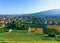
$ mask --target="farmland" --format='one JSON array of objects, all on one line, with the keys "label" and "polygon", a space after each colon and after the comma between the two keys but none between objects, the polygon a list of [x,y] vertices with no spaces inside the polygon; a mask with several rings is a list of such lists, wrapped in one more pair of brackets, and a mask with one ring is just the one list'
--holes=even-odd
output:
[{"label": "farmland", "polygon": [[60,25],[48,25],[47,27],[50,32],[54,32],[56,34],[60,34]]},{"label": "farmland", "polygon": [[56,29],[59,33],[60,31],[60,25],[48,25],[47,28],[49,28],[52,29],[50,28]]}]

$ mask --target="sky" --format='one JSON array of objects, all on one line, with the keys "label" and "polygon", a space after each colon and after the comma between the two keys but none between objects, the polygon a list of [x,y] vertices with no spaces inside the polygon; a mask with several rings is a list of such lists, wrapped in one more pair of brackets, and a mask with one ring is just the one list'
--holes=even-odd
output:
[{"label": "sky", "polygon": [[54,9],[60,9],[60,0],[0,0],[0,14],[25,14],[38,12],[49,10]]}]

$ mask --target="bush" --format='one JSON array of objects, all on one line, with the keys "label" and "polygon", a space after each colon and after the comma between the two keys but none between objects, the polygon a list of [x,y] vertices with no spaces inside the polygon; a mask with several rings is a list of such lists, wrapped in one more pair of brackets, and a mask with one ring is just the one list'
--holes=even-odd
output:
[{"label": "bush", "polygon": [[59,41],[60,41],[60,35],[58,35],[57,37],[56,35],[56,40]]},{"label": "bush", "polygon": [[27,30],[27,27],[24,25],[23,25],[19,28],[17,27],[18,30]]},{"label": "bush", "polygon": [[8,32],[9,29],[7,28],[0,28],[0,32]]},{"label": "bush", "polygon": [[55,37],[55,34],[52,33],[47,36],[49,37]]}]

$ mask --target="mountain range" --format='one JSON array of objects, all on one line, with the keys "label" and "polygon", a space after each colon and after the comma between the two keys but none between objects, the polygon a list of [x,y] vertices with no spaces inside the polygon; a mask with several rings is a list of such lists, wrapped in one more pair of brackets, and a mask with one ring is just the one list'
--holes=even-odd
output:
[{"label": "mountain range", "polygon": [[42,15],[47,16],[60,16],[60,9],[52,9],[54,10],[49,10],[40,12],[29,14],[24,15],[26,16],[44,16]]}]

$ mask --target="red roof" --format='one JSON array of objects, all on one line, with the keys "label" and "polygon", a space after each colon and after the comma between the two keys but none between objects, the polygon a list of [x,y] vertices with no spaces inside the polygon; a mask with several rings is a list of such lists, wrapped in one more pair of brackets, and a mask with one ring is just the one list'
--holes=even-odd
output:
[{"label": "red roof", "polygon": [[10,22],[10,18],[6,17],[8,18],[0,18],[0,21],[9,22]]}]

